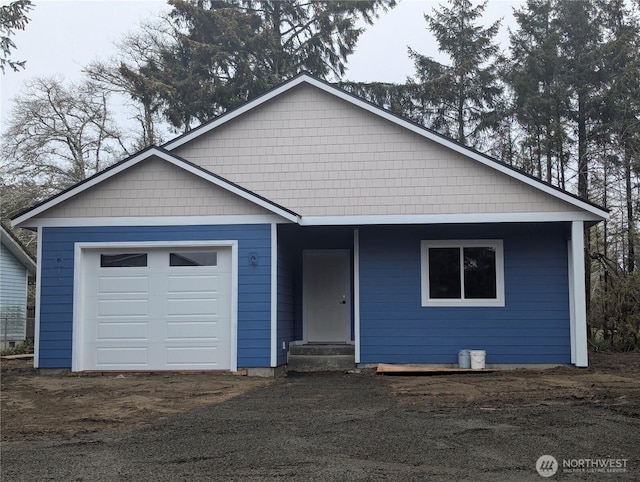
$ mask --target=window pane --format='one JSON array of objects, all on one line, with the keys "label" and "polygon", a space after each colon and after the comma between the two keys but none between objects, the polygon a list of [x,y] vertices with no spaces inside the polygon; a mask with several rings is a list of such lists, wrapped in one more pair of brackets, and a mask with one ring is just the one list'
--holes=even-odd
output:
[{"label": "window pane", "polygon": [[435,299],[457,299],[461,298],[460,268],[460,248],[429,248],[429,297]]},{"label": "window pane", "polygon": [[496,281],[496,254],[494,248],[486,247],[472,247],[468,248],[464,248],[464,291],[466,299],[495,299],[497,296]]},{"label": "window pane", "polygon": [[123,253],[121,254],[113,254],[109,255],[105,254],[101,254],[100,267],[147,267],[147,253]]},{"label": "window pane", "polygon": [[170,266],[217,266],[217,252],[177,252],[175,253],[170,253]]}]

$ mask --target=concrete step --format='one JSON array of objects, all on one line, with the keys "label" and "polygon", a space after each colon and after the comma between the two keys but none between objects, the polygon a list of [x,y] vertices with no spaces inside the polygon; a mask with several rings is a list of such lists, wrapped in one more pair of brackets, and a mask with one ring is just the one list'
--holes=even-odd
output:
[{"label": "concrete step", "polygon": [[303,372],[322,371],[340,371],[353,369],[356,367],[354,355],[302,355],[290,354],[287,367],[287,371]]},{"label": "concrete step", "polygon": [[346,344],[308,344],[306,345],[290,345],[289,350],[290,355],[345,355],[354,356],[355,352],[354,345]]}]

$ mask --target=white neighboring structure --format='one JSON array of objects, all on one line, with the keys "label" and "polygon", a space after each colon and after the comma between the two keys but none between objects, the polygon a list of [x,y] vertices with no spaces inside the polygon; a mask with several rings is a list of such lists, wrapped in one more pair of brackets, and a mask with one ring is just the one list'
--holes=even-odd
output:
[{"label": "white neighboring structure", "polygon": [[36,270],[36,264],[34,260],[25,250],[19,241],[13,237],[11,233],[0,225],[0,348],[4,349],[13,343],[22,342],[26,339],[28,281],[30,276],[35,276]]}]

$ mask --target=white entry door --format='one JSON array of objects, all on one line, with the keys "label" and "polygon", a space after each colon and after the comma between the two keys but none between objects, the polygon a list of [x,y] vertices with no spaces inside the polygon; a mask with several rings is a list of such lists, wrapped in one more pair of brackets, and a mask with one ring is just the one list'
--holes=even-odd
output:
[{"label": "white entry door", "polygon": [[83,302],[81,370],[178,370],[229,369],[231,364],[231,248],[175,248],[156,249],[133,248],[84,250],[83,255]]},{"label": "white entry door", "polygon": [[312,343],[350,342],[351,337],[351,293],[350,254],[349,250],[306,250],[303,256],[303,293],[305,341]]}]

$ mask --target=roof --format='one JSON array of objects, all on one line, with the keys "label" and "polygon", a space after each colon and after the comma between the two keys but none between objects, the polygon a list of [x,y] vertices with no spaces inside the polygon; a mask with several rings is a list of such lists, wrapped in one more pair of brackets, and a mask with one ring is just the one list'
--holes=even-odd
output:
[{"label": "roof", "polygon": [[[95,185],[152,156],[156,156],[277,214],[291,222],[305,224],[305,220],[295,212],[262,196],[170,152],[228,123],[302,84],[309,85],[418,135],[538,190],[587,212],[596,219],[605,219],[609,217],[608,211],[597,205],[540,180],[524,172],[397,115],[307,73],[302,73],[277,86],[258,97],[166,143],[161,147],[152,146],[112,166],[19,214],[13,218],[13,225],[19,225]],[[327,224],[344,224],[345,220],[335,219],[325,219]]]},{"label": "roof", "polygon": [[609,217],[607,210],[598,205],[543,181],[523,171],[455,141],[415,122],[409,120],[308,73],[302,72],[252,100],[215,118],[168,142],[162,146],[170,151],[177,148],[196,138],[233,120],[245,113],[302,84],[308,84],[378,116],[383,118],[452,150],[521,181],[538,189],[595,214],[605,219]]},{"label": "roof", "polygon": [[191,173],[207,181],[260,206],[292,222],[297,222],[299,218],[298,214],[203,168],[157,146],[151,146],[101,171],[79,183],[74,185],[50,198],[16,215],[12,220],[13,225],[19,225],[32,218],[77,195],[129,168],[130,168],[151,157],[157,157]]},{"label": "roof", "polygon": [[27,270],[31,275],[35,275],[36,269],[36,264],[35,260],[32,256],[26,249],[19,239],[15,237],[13,233],[7,229],[2,225],[0,225],[0,243],[7,248],[13,255]]}]

